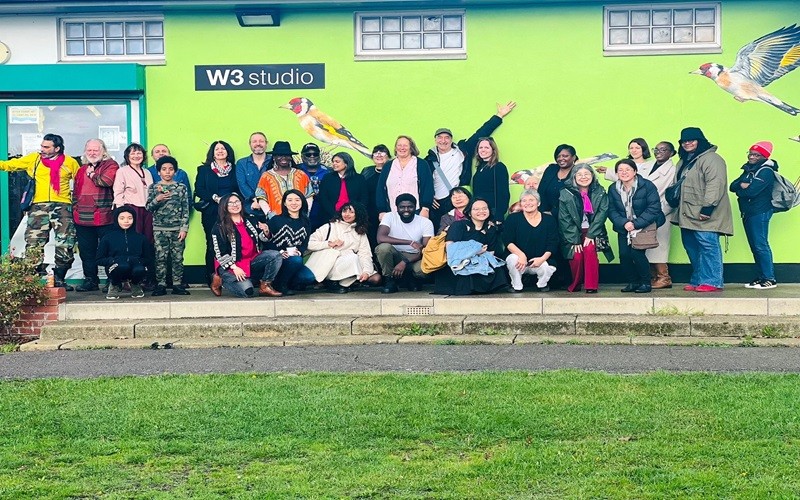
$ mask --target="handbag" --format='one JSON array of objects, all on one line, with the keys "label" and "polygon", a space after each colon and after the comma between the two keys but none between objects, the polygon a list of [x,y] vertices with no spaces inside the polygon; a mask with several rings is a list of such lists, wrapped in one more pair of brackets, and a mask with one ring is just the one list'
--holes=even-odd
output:
[{"label": "handbag", "polygon": [[677,208],[680,203],[680,196],[681,188],[683,181],[685,177],[683,177],[672,185],[666,188],[664,195],[665,199],[669,205],[673,208]]},{"label": "handbag", "polygon": [[631,248],[639,250],[643,250],[655,248],[659,246],[656,235],[657,231],[657,225],[654,223],[632,234],[630,240]]},{"label": "handbag", "polygon": [[446,232],[442,231],[437,235],[430,238],[427,244],[422,250],[421,269],[425,274],[429,274],[447,266],[446,247]]},{"label": "handbag", "polygon": [[34,166],[33,176],[29,179],[23,191],[20,201],[20,208],[21,212],[29,212],[35,193],[35,180],[36,170],[39,164],[38,158]]}]

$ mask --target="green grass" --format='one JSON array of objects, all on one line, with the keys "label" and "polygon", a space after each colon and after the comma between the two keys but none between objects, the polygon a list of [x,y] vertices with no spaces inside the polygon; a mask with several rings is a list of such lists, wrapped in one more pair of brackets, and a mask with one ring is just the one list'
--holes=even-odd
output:
[{"label": "green grass", "polygon": [[334,498],[351,497],[364,498],[787,498],[800,496],[800,375],[757,375],[657,374],[628,376],[564,371],[539,373],[222,375],[0,382],[0,498]]}]

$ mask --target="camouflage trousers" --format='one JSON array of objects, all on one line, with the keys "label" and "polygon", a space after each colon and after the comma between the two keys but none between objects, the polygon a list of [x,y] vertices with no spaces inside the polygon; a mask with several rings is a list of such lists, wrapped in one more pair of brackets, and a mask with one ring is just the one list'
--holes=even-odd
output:
[{"label": "camouflage trousers", "polygon": [[76,233],[73,218],[72,206],[65,203],[53,202],[33,203],[28,213],[25,235],[26,245],[30,248],[43,248],[49,240],[50,230],[54,230],[55,238],[55,267],[68,269],[74,261],[73,252],[76,241]]},{"label": "camouflage trousers", "polygon": [[185,247],[185,241],[179,241],[179,231],[168,231],[154,230],[154,235],[156,278],[158,284],[162,285],[166,285],[167,268],[171,265],[173,283],[177,285],[181,284],[184,270],[183,255]]}]

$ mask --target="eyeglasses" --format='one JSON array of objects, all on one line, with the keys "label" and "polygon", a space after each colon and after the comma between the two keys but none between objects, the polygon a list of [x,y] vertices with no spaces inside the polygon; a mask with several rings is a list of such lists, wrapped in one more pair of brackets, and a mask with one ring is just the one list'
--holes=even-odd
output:
[{"label": "eyeglasses", "polygon": [[663,148],[655,147],[652,152],[659,153],[663,152],[667,152],[671,151],[669,149],[665,147]]},{"label": "eyeglasses", "polygon": [[318,153],[313,153],[309,152],[307,153],[303,153],[303,156],[306,157],[318,157],[321,155]]},{"label": "eyeglasses", "polygon": [[227,204],[229,206],[241,205],[241,201],[237,200],[230,200],[232,201],[228,201]]},{"label": "eyeglasses", "polygon": [[373,157],[380,156],[387,156],[387,153],[383,152],[376,152],[372,154]]}]

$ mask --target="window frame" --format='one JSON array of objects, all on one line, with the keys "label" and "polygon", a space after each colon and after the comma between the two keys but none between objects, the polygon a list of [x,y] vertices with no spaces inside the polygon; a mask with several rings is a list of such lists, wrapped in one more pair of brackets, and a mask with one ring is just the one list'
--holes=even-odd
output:
[{"label": "window frame", "polygon": [[[82,63],[95,62],[134,62],[146,65],[166,64],[166,51],[167,51],[164,21],[164,15],[120,13],[112,17],[105,15],[71,15],[58,17],[59,61],[64,62],[78,62]],[[67,25],[71,23],[83,23],[85,28],[86,23],[104,23],[104,35],[102,39],[105,43],[108,38],[105,34],[105,23],[119,23],[123,24],[122,38],[112,38],[116,40],[121,40],[125,51],[127,51],[126,42],[130,39],[126,36],[124,24],[130,22],[143,22],[142,38],[144,54],[137,54],[109,55],[105,53],[101,55],[67,55]],[[162,31],[160,37],[150,37],[150,39],[160,39],[163,44],[163,54],[146,54],[147,43],[146,22],[160,22]],[[84,31],[83,41],[90,40]]]},{"label": "window frame", "polygon": [[[467,58],[467,42],[466,9],[420,9],[418,10],[361,11],[354,12],[354,61],[418,60],[458,60]],[[458,49],[449,49],[445,48],[435,49],[391,49],[365,50],[362,46],[362,19],[377,17],[382,19],[386,17],[399,17],[402,25],[402,17],[417,16],[421,18],[429,16],[461,16],[461,30],[456,32],[461,34],[462,47]],[[424,26],[418,31],[413,31],[425,35]],[[447,33],[442,26],[438,33]],[[383,29],[378,33],[383,34]],[[403,33],[402,29],[397,33]]]},{"label": "window frame", "polygon": [[[705,54],[722,53],[721,34],[722,29],[721,8],[722,1],[710,2],[700,2],[686,3],[671,3],[657,4],[653,3],[629,4],[609,4],[603,6],[603,56],[654,55]],[[612,27],[610,21],[611,12],[627,11],[629,15],[633,11],[650,11],[650,22],[647,27],[651,30],[656,26],[652,23],[652,11],[675,9],[685,10],[708,9],[713,9],[715,14],[714,31],[715,42],[703,42],[677,43],[673,41],[666,43],[657,43],[637,44],[615,45],[610,44],[610,34]],[[669,25],[664,25],[672,30],[683,25],[675,24],[673,16]],[[684,25],[693,27],[693,33],[698,24],[694,18],[692,24]],[[629,22],[627,26],[629,30],[633,25]]]}]

